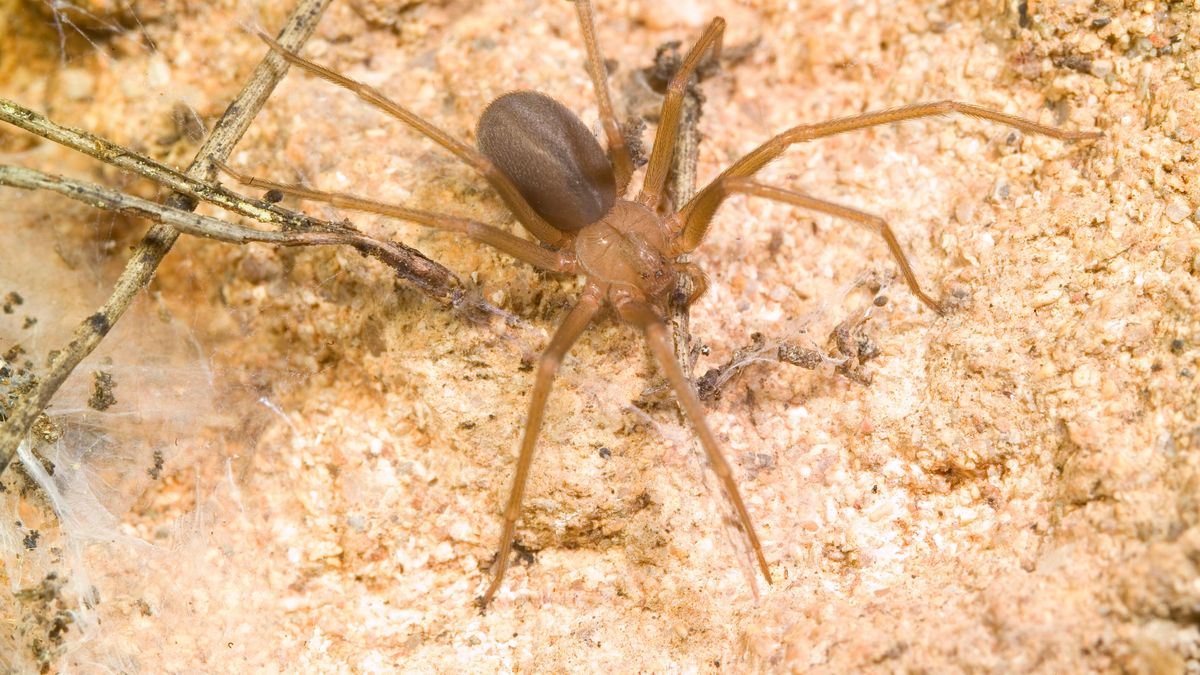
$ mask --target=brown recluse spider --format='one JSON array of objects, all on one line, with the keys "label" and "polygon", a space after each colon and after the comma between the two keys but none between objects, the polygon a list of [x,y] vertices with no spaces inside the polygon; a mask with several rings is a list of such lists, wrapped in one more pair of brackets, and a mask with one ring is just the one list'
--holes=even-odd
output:
[{"label": "brown recluse spider", "polygon": [[640,329],[696,434],[735,511],[738,525],[747,537],[763,576],[770,582],[770,570],[747,509],[693,387],[673,354],[663,311],[681,276],[691,277],[697,289],[689,301],[700,295],[706,284],[704,275],[693,263],[676,263],[677,257],[694,251],[703,241],[715,212],[725,199],[737,193],[768,198],[865,225],[882,236],[912,293],[939,315],[943,307],[922,290],[892,229],[879,217],[795,191],[757,183],[751,177],[791,145],[867,127],[951,113],[962,114],[1065,140],[1098,139],[1100,132],[1064,131],[970,104],[951,101],[925,103],[796,126],[772,138],[729,166],[675,213],[658,214],[678,129],[685,88],[708,53],[719,58],[725,21],[715,17],[689,51],[669,83],[643,183],[635,199],[624,198],[635,168],[609,97],[606,73],[596,36],[590,0],[575,0],[608,149],[607,154],[583,123],[563,105],[543,94],[523,90],[502,95],[488,105],[477,124],[478,151],[369,87],[290,53],[264,34],[259,36],[290,63],[346,89],[425,135],[478,171],[494,188],[517,219],[540,243],[533,243],[492,226],[464,218],[411,209],[348,195],[265,181],[230,172],[242,182],[307,199],[393,217],[466,235],[544,271],[587,275],[584,290],[540,357],[511,491],[503,513],[502,530],[492,580],[478,601],[484,607],[494,598],[506,572],[535,448],[553,378],[565,354],[607,301],[622,320]]}]

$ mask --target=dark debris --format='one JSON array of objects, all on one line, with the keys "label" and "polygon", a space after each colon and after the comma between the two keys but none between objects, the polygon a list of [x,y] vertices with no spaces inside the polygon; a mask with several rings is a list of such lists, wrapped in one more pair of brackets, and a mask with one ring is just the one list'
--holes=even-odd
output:
[{"label": "dark debris", "polygon": [[118,402],[112,391],[115,383],[110,372],[102,371],[96,371],[93,375],[94,378],[92,394],[88,401],[88,406],[93,409],[98,411],[102,411],[106,410]]}]

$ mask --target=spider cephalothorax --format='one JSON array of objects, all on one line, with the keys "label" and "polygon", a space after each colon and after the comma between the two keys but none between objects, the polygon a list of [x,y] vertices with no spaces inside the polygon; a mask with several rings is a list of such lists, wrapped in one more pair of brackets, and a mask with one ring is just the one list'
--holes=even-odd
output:
[{"label": "spider cephalothorax", "polygon": [[247,183],[337,205],[384,214],[469,236],[545,271],[587,275],[581,296],[559,327],[539,361],[510,496],[506,504],[494,574],[480,601],[485,606],[499,589],[509,562],[514,534],[551,383],[563,357],[606,302],[622,320],[641,330],[677,397],[733,507],[763,575],[770,581],[770,570],[729,465],[707,423],[696,392],[673,355],[663,310],[681,275],[704,279],[697,268],[674,260],[695,250],[703,241],[716,210],[726,198],[737,193],[781,201],[863,224],[883,237],[911,292],[939,314],[942,306],[922,290],[892,230],[882,218],[798,192],[754,182],[751,177],[793,144],[877,125],[951,113],[963,114],[1066,140],[1096,139],[1100,133],[1061,130],[970,104],[948,101],[920,104],[794,127],[773,137],[728,167],[676,212],[662,216],[657,213],[676,140],[685,88],[705,58],[719,56],[725,21],[716,17],[688,52],[668,85],[658,129],[641,188],[635,199],[625,199],[634,166],[609,99],[607,77],[595,35],[590,0],[575,0],[608,147],[607,153],[570,109],[538,92],[515,92],[499,97],[486,108],[477,126],[478,150],[463,143],[369,87],[288,52],[263,34],[262,38],[291,63],[346,88],[434,140],[476,170],[494,187],[519,222],[541,243],[533,243],[492,226],[460,217],[426,212],[346,195],[238,176]]}]

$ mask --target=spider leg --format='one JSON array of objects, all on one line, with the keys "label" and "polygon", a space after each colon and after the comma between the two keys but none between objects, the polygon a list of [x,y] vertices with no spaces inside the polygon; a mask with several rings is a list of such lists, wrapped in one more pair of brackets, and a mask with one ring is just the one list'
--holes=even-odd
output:
[{"label": "spider leg", "polygon": [[617,192],[620,197],[624,195],[633,171],[632,160],[613,108],[610,98],[606,67],[598,42],[594,25],[593,12],[590,0],[574,0],[582,33],[588,54],[588,66],[599,105],[600,118],[605,132],[617,182]]},{"label": "spider leg", "polygon": [[678,214],[683,226],[680,242],[680,252],[691,252],[702,242],[715,212],[727,194],[722,186],[723,179],[750,177],[780,155],[791,145],[850,131],[907,120],[956,113],[997,122],[1033,134],[1043,135],[1063,140],[1087,140],[1102,137],[1100,132],[1062,130],[971,104],[952,101],[939,101],[861,114],[814,124],[796,126],[776,136],[738,160],[698,193]]},{"label": "spider leg", "polygon": [[690,278],[691,284],[691,290],[684,303],[685,306],[690,306],[697,300],[704,295],[710,285],[708,276],[701,267],[693,262],[677,262],[673,264],[677,273],[685,275]]},{"label": "spider leg", "polygon": [[773,579],[749,514],[733,476],[731,467],[723,455],[715,437],[707,424],[702,405],[693,387],[675,358],[669,337],[666,323],[652,307],[639,301],[628,301],[618,307],[618,312],[623,319],[641,329],[658,363],[667,376],[669,383],[682,406],[688,420],[700,439],[710,467],[719,480],[737,515],[739,525],[749,540],[761,571],[769,584]]},{"label": "spider leg", "polygon": [[463,143],[404,107],[386,97],[374,88],[307,60],[287,50],[264,33],[258,32],[259,37],[281,56],[292,64],[352,92],[365,101],[404,123],[437,143],[481,174],[497,191],[522,225],[541,241],[555,247],[562,246],[568,237],[548,223],[535,212],[518,190],[513,182],[479,151]]},{"label": "spider leg", "polygon": [[896,261],[910,290],[915,296],[939,315],[945,314],[941,304],[923,291],[918,282],[911,265],[892,229],[884,219],[875,215],[799,192],[766,185],[744,178],[730,178],[726,177],[714,182],[721,197],[740,193],[779,201],[858,223],[865,226],[883,238],[891,254]]},{"label": "spider leg", "polygon": [[546,404],[554,376],[563,358],[590,322],[599,308],[603,292],[598,286],[590,285],[560,326],[540,358],[536,373],[530,406],[511,490],[503,515],[502,531],[492,580],[479,601],[481,607],[487,606],[501,585],[508,566],[516,525],[519,517],[537,438],[543,419]]},{"label": "spider leg", "polygon": [[548,249],[492,226],[470,219],[409,208],[363,198],[343,193],[314,190],[300,185],[279,183],[261,179],[241,173],[222,163],[218,163],[221,170],[248,186],[273,190],[307,200],[328,203],[337,207],[373,213],[411,222],[438,229],[460,233],[540,269],[553,272],[575,272],[574,258],[569,254]]},{"label": "spider leg", "polygon": [[655,138],[642,188],[636,200],[654,210],[660,199],[670,166],[678,132],[684,94],[688,83],[710,48],[714,59],[720,58],[725,21],[722,17],[716,17],[686,55],[681,65],[670,81],[660,114],[660,122]]}]

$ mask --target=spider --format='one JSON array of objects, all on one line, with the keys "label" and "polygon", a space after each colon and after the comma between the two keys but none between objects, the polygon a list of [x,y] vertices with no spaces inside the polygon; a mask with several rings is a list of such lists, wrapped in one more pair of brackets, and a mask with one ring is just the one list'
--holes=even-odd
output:
[{"label": "spider", "polygon": [[716,211],[727,198],[740,194],[771,199],[862,224],[882,237],[912,294],[939,315],[945,313],[942,305],[922,289],[891,227],[880,217],[800,192],[755,182],[752,176],[792,145],[850,131],[907,120],[956,113],[1001,123],[1028,132],[1065,140],[1096,139],[1101,133],[1062,130],[971,104],[948,100],[907,106],[792,127],[771,138],[729,166],[676,212],[662,213],[664,187],[678,132],[686,87],[706,58],[719,59],[726,22],[717,16],[688,51],[670,81],[640,190],[632,200],[626,197],[636,168],[610,99],[604,61],[598,43],[590,0],[574,0],[607,146],[607,152],[573,112],[549,96],[528,90],[504,94],[487,105],[476,127],[476,150],[370,87],[291,53],[261,32],[260,37],[291,64],[346,89],[441,145],[484,177],[537,244],[487,224],[460,217],[417,210],[342,193],[327,192],[254,178],[225,169],[244,184],[350,209],[371,212],[465,235],[546,272],[586,276],[583,291],[540,356],[510,493],[503,511],[501,533],[491,579],[477,603],[486,608],[501,586],[507,569],[536,445],[553,379],[566,353],[607,304],[619,319],[640,330],[701,444],[707,460],[729,500],[764,578],[771,582],[770,568],[729,464],[706,420],[702,404],[673,352],[664,313],[669,300],[689,277],[694,289],[685,300],[690,303],[705,291],[706,277],[696,264],[675,261],[702,244]]}]

